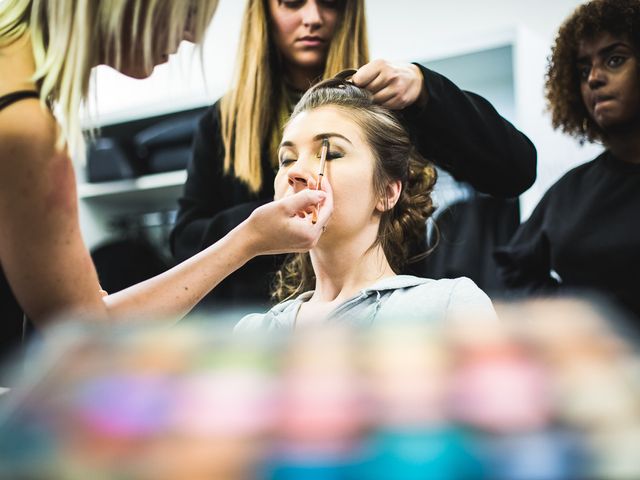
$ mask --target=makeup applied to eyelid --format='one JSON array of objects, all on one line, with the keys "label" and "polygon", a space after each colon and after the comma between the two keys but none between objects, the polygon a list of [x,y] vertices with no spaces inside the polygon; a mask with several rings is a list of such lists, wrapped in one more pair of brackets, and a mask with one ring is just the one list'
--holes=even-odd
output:
[{"label": "makeup applied to eyelid", "polygon": [[[340,138],[352,145],[352,142],[345,136],[338,133],[329,132],[327,133],[322,133],[314,136],[312,140],[318,142],[316,141],[320,141],[334,137],[336,138]],[[296,145],[290,141],[284,141],[280,144],[280,148],[285,147],[293,147]]]}]

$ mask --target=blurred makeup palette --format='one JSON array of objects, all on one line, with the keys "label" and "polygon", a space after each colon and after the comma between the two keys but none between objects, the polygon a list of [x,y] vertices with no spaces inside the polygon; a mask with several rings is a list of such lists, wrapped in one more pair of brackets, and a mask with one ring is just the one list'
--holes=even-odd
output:
[{"label": "blurred makeup palette", "polygon": [[351,330],[338,326],[298,331],[293,335],[262,334],[253,336],[231,335],[212,325],[185,323],[169,328],[140,327],[115,331],[66,325],[56,328],[41,345],[35,346],[28,366],[16,372],[17,386],[0,398],[0,478],[61,479],[69,478],[330,480],[335,479],[505,479],[640,478],[640,360],[634,340],[610,320],[614,315],[577,300],[566,299],[497,305],[500,324],[458,319],[440,328],[397,322],[366,330]]}]

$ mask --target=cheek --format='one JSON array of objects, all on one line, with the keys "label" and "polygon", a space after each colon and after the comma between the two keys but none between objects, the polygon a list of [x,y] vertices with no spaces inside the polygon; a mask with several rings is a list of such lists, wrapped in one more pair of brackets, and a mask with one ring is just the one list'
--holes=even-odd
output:
[{"label": "cheek", "polygon": [[289,43],[300,22],[295,14],[281,14],[276,17],[273,20],[274,33],[276,38],[277,43],[281,45]]},{"label": "cheek", "polygon": [[591,108],[589,98],[589,89],[586,83],[585,82],[581,82],[579,88],[582,101],[588,111],[591,111]]},{"label": "cheek", "polygon": [[629,92],[629,103],[636,109],[640,103],[640,72],[634,72],[635,74],[629,80],[627,87],[627,92]]},{"label": "cheek", "polygon": [[376,202],[372,184],[372,178],[365,173],[361,172],[345,172],[339,173],[337,168],[329,177],[334,194],[335,211],[340,218],[343,214],[353,220],[357,218],[368,218],[373,211]]},{"label": "cheek", "polygon": [[325,23],[327,32],[332,39],[335,34],[339,18],[338,13],[334,11],[328,13],[325,17]]}]

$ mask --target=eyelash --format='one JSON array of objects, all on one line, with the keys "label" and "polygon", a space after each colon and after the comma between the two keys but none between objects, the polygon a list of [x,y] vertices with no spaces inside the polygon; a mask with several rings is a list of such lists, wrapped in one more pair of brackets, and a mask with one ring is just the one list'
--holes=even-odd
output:
[{"label": "eyelash", "polygon": [[[326,160],[329,161],[337,159],[344,157],[344,154],[339,152],[328,152],[327,155]],[[280,160],[280,166],[281,168],[286,166],[296,161],[298,159],[286,158],[285,158]],[[320,155],[318,153],[317,158],[320,158]]]},{"label": "eyelash", "polygon": [[[617,68],[623,65],[628,57],[616,54],[611,56],[606,59],[605,63],[608,68]],[[591,70],[590,66],[579,67],[578,72],[581,79],[586,80],[589,76]],[[615,59],[617,60],[612,66],[611,61]]]},{"label": "eyelash", "polygon": [[[293,9],[297,9],[301,7],[305,2],[305,0],[279,0],[278,4],[286,8]],[[339,4],[338,0],[323,0],[319,2],[326,8],[337,8],[338,4]]]}]

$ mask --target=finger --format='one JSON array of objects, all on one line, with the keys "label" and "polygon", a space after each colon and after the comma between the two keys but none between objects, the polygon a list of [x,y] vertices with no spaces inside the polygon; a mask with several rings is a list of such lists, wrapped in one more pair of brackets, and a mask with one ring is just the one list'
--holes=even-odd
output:
[{"label": "finger", "polygon": [[371,93],[375,95],[376,94],[390,85],[390,77],[384,72],[379,72],[381,73],[364,88]]},{"label": "finger", "polygon": [[101,296],[101,297],[105,297],[109,295],[108,292],[102,289],[100,289],[99,292]]},{"label": "finger", "polygon": [[372,61],[358,69],[352,77],[352,82],[357,86],[363,88],[367,88],[367,86],[381,74],[383,62],[377,61]]},{"label": "finger", "polygon": [[409,105],[404,101],[403,101],[401,97],[397,96],[392,98],[387,101],[380,104],[381,106],[390,110],[401,110],[407,107]]},{"label": "finger", "polygon": [[304,211],[309,207],[313,206],[323,201],[327,194],[322,190],[313,190],[305,189],[289,197],[278,200],[288,213],[292,216]]},{"label": "finger", "polygon": [[392,88],[386,88],[373,96],[374,103],[387,107],[386,103],[391,101],[399,97],[397,89]]}]

